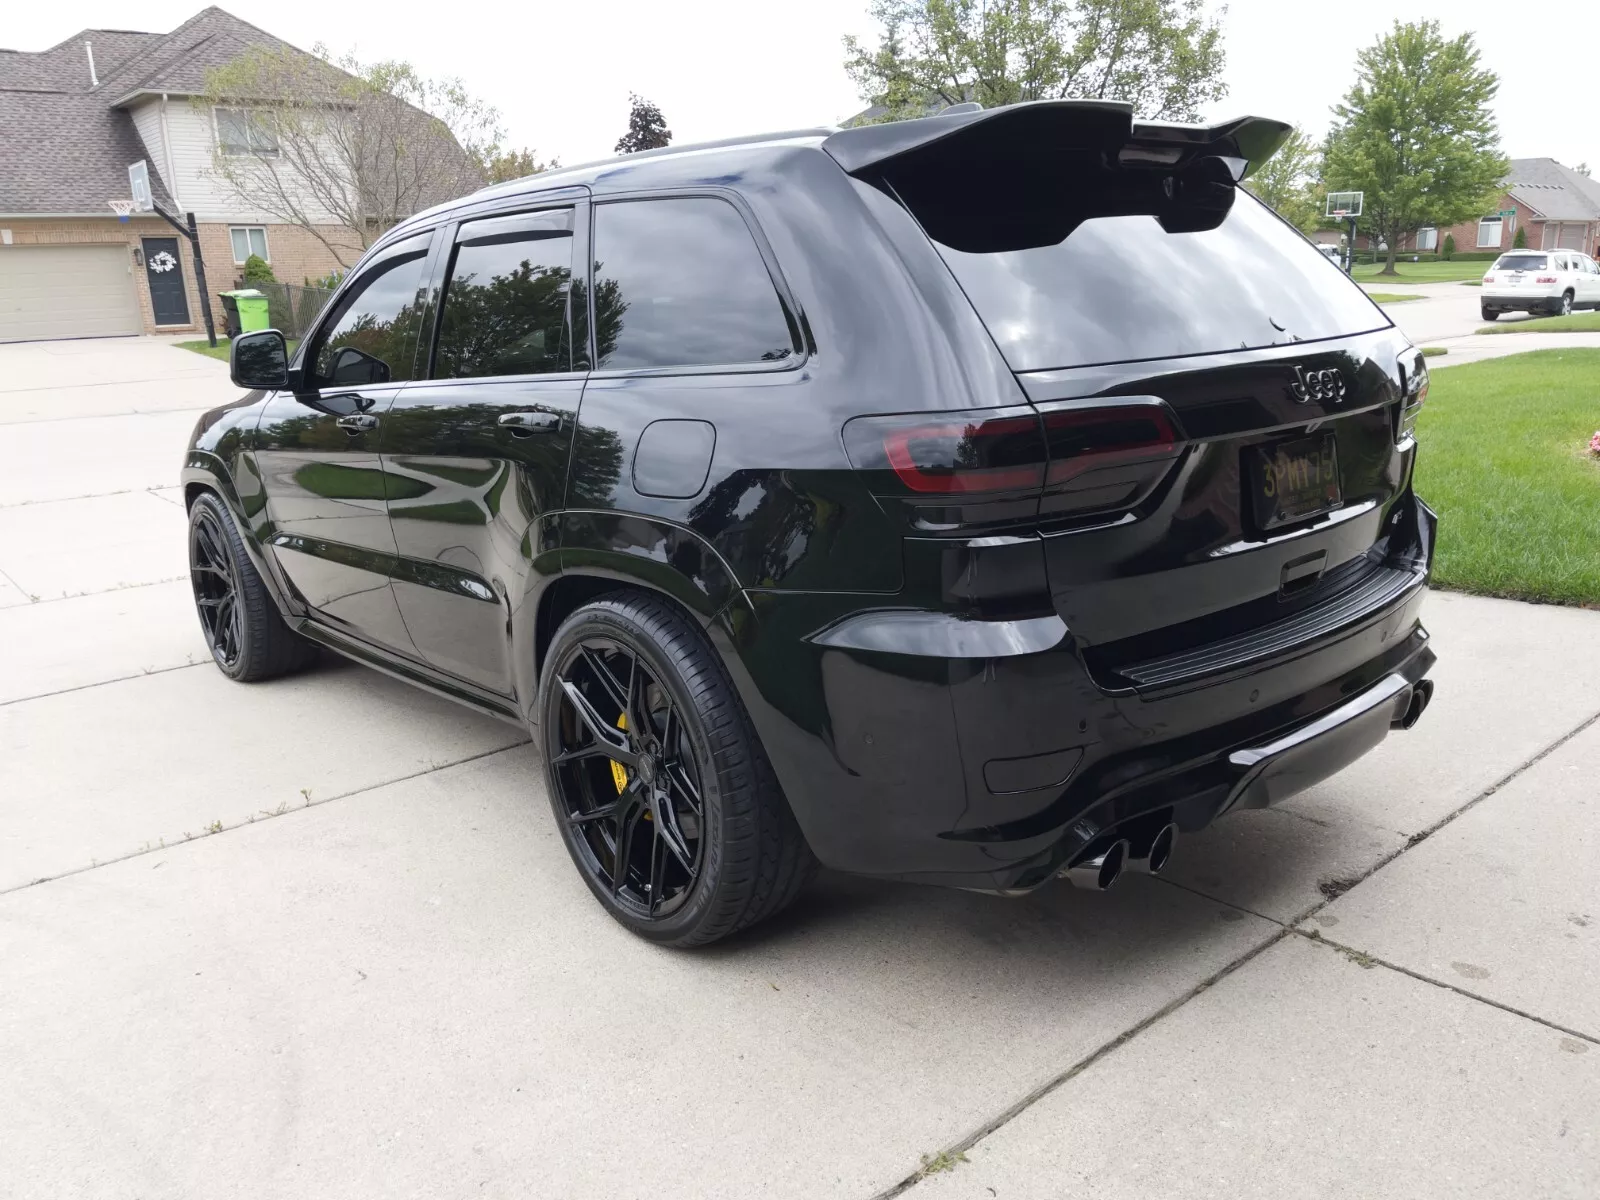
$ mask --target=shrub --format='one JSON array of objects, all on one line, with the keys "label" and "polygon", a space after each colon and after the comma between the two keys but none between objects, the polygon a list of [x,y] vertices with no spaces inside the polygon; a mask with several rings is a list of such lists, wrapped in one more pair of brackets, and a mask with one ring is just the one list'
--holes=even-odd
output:
[{"label": "shrub", "polygon": [[1441,253],[1441,258],[1447,261],[1454,257],[1456,250],[1456,245],[1453,234],[1447,233],[1444,238]]},{"label": "shrub", "polygon": [[343,273],[336,270],[324,276],[314,279],[308,278],[304,279],[304,286],[311,288],[318,288],[330,291],[337,289],[343,278]]},{"label": "shrub", "polygon": [[1513,244],[1513,249],[1527,249],[1527,242],[1525,228],[1520,225],[1515,232]]},{"label": "shrub", "polygon": [[243,270],[243,280],[247,287],[262,283],[272,283],[276,282],[275,276],[269,264],[259,256],[252,254],[246,260]]}]

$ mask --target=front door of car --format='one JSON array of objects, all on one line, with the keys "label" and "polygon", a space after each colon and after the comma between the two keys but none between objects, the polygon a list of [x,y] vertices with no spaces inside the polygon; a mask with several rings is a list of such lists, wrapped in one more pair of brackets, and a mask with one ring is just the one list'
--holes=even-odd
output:
[{"label": "front door of car", "polygon": [[385,505],[392,492],[379,460],[378,441],[395,398],[413,374],[418,336],[426,309],[423,272],[432,234],[401,241],[367,265],[320,324],[299,356],[292,389],[275,394],[264,408],[255,438],[271,525],[267,543],[279,567],[307,605],[327,624],[373,644],[415,655],[389,582],[397,552]]},{"label": "front door of car", "polygon": [[573,267],[586,261],[584,205],[570,202],[534,211],[459,224],[444,262],[434,347],[423,378],[400,393],[385,418],[379,446],[390,495],[388,510],[399,557],[393,584],[400,611],[425,662],[500,695],[514,696],[512,622],[532,576],[555,569],[541,537],[540,515],[563,504],[571,448],[588,365],[585,305],[574,302]]}]

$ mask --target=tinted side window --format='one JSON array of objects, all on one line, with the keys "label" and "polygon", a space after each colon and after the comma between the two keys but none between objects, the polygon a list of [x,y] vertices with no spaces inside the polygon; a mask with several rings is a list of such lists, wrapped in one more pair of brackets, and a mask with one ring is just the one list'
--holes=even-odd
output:
[{"label": "tinted side window", "polygon": [[572,369],[568,316],[573,246],[571,209],[468,223],[459,232],[443,303],[440,332],[432,377],[456,378],[565,372]]},{"label": "tinted side window", "polygon": [[795,340],[772,280],[748,227],[734,205],[712,196],[614,202],[595,206],[594,232],[596,342],[599,368],[625,369],[723,365],[783,360],[796,352]]},{"label": "tinted side window", "polygon": [[416,345],[424,307],[421,273],[429,242],[429,234],[400,244],[399,252],[369,268],[340,302],[339,309],[322,335],[313,359],[315,387],[367,385],[408,380],[412,377]]}]

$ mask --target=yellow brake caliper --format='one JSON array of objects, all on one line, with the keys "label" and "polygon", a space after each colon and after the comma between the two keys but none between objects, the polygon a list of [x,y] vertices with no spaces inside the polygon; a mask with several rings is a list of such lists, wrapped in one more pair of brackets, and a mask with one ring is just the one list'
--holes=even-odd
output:
[{"label": "yellow brake caliper", "polygon": [[[617,791],[620,795],[626,788],[628,779],[626,771],[623,765],[615,760],[611,760],[609,765]],[[624,731],[628,729],[626,712],[619,716],[616,723],[618,728]]]}]

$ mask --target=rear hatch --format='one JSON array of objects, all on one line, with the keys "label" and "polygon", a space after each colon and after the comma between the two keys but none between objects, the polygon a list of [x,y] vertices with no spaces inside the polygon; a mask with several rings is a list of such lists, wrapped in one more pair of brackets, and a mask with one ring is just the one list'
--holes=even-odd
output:
[{"label": "rear hatch", "polygon": [[1550,254],[1535,252],[1518,252],[1501,256],[1482,279],[1483,296],[1540,297],[1556,294],[1558,282],[1555,263]]},{"label": "rear hatch", "polygon": [[[1394,504],[1410,484],[1409,405],[1420,403],[1421,361],[1381,311],[1305,238],[1236,185],[1281,143],[1284,125],[1250,119],[1212,128],[1137,124],[1126,105],[1054,102],[904,123],[877,158],[865,138],[828,146],[847,169],[893,195],[917,218],[988,329],[1041,423],[1050,459],[1026,523],[1043,543],[1050,599],[1094,670],[1110,686],[1181,682],[1353,618],[1352,597],[1371,608],[1414,579],[1388,561],[1385,537]],[[989,441],[1000,454],[1014,417],[966,428],[967,446],[948,461],[981,463]],[[992,467],[959,478],[963,490],[1014,479]],[[1210,653],[1260,630],[1259,645]],[[915,451],[902,437],[885,455]],[[987,506],[1016,520],[1022,509]]]}]

